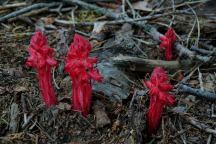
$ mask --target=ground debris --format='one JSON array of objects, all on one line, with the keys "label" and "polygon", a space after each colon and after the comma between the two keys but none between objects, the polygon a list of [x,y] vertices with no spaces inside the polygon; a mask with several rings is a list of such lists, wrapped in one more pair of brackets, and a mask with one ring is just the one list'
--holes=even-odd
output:
[{"label": "ground debris", "polygon": [[[1,1],[0,12],[0,97],[0,143],[54,143],[91,144],[100,143],[104,144],[119,143],[204,143],[216,143],[215,136],[215,116],[216,66],[215,17],[215,5],[213,0],[204,1],[186,0],[159,1],[155,0],[116,0],[64,0],[60,2],[36,0],[25,2],[11,0],[9,1]],[[71,98],[72,93],[71,88],[72,81],[65,75],[64,68],[65,56],[76,32],[88,39],[92,46],[91,57],[97,57],[98,61],[96,66],[103,77],[103,83],[92,83],[93,89],[90,112],[88,116],[84,117],[78,112],[72,111]],[[55,49],[54,55],[59,64],[57,68],[52,70],[52,79],[58,101],[57,105],[47,109],[42,102],[35,72],[24,65],[28,54],[27,50],[31,37],[38,28],[42,29],[48,40],[49,45]],[[156,65],[166,69],[170,82],[174,87],[171,93],[175,98],[175,107],[166,107],[162,115],[161,124],[156,134],[151,137],[147,137],[146,115],[149,109],[149,92],[143,81],[150,80],[150,74]],[[175,31],[177,39],[172,53],[173,57],[171,61],[166,61],[164,55],[164,49],[160,48],[161,38],[171,26]]]},{"label": "ground debris", "polygon": [[107,114],[106,113],[104,105],[100,101],[96,101],[94,104],[93,109],[94,109],[94,113],[96,118],[96,127],[98,128],[102,128],[107,125],[111,123],[111,122]]}]

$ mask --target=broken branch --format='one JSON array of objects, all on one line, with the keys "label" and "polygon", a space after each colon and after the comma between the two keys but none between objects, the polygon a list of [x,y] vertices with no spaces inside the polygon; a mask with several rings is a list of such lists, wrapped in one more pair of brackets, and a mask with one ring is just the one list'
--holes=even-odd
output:
[{"label": "broken branch", "polygon": [[13,8],[25,6],[27,5],[26,2],[20,2],[22,3],[9,4],[1,6],[0,5],[0,10],[3,10]]},{"label": "broken branch", "polygon": [[172,61],[156,60],[146,59],[135,57],[127,56],[123,56],[122,55],[112,58],[114,64],[121,65],[125,65],[123,66],[129,67],[130,70],[135,71],[144,72],[148,71],[152,71],[155,67],[159,66],[169,70],[175,70],[180,68],[180,63],[177,61]]},{"label": "broken branch", "polygon": [[179,90],[179,92],[186,93],[197,96],[202,98],[206,98],[210,100],[216,100],[216,95],[215,93],[204,90],[193,88],[189,86],[183,84],[179,84],[178,88]]},{"label": "broken branch", "polygon": [[20,9],[4,16],[0,18],[0,22],[3,22],[11,18],[13,18],[17,16],[21,15],[32,10],[37,9],[43,8],[45,7],[49,7],[47,8],[57,6],[61,4],[60,2],[54,2],[52,3],[39,3],[26,7],[22,9]]}]

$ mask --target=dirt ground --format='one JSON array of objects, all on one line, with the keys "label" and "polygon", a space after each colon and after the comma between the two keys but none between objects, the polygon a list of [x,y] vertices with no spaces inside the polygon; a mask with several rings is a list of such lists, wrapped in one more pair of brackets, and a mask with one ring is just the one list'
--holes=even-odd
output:
[{"label": "dirt ground", "polygon": [[[119,143],[133,144],[140,143],[162,143],[166,144],[181,143],[187,144],[204,143],[216,143],[215,137],[216,133],[215,126],[216,115],[214,114],[216,97],[210,98],[203,96],[198,96],[179,90],[178,85],[182,80],[186,84],[194,88],[211,92],[215,97],[216,79],[216,75],[215,71],[216,67],[215,58],[216,40],[216,20],[213,1],[206,2],[200,1],[189,1],[173,0],[175,4],[170,1],[164,1],[148,0],[144,1],[130,0],[130,4],[125,0],[125,11],[128,17],[133,17],[133,11],[136,17],[153,16],[170,12],[172,13],[159,17],[147,19],[145,22],[157,29],[160,33],[164,34],[171,22],[177,36],[177,42],[197,54],[195,57],[185,56],[181,56],[177,50],[173,51],[174,56],[173,61],[180,62],[182,66],[167,69],[171,84],[175,86],[171,93],[175,96],[175,105],[171,107],[166,107],[162,115],[161,125],[154,136],[150,137],[147,135],[146,120],[149,104],[149,98],[148,89],[143,85],[143,81],[149,77],[153,69],[146,69],[145,65],[137,71],[125,66],[117,67],[130,77],[130,81],[127,96],[118,100],[113,99],[108,95],[94,91],[92,95],[92,106],[89,115],[85,118],[81,114],[71,110],[71,81],[68,75],[63,72],[65,49],[61,49],[61,45],[69,45],[73,38],[74,33],[78,33],[84,36],[89,40],[93,47],[92,54],[103,55],[106,48],[105,44],[113,43],[114,39],[120,42],[118,34],[126,22],[115,22],[120,19],[112,18],[94,10],[87,8],[76,2],[63,4],[60,10],[57,9],[60,4],[53,6],[46,6],[30,10],[22,14],[1,21],[1,17],[29,6],[38,3],[46,3],[39,0],[26,1],[10,0],[0,5],[0,125],[0,143],[36,143],[40,144],[47,143],[88,144],[102,143],[106,144]],[[50,45],[56,51],[55,56],[59,63],[59,67],[52,71],[52,78],[55,82],[54,86],[58,100],[58,105],[48,108],[43,104],[38,86],[38,82],[35,70],[25,66],[25,62],[28,56],[28,48],[30,40],[36,29],[42,29],[47,37]],[[113,57],[119,54],[147,59],[163,60],[166,63],[164,56],[164,51],[159,48],[159,43],[141,27],[133,23],[128,22],[131,27],[128,33],[120,33],[129,41],[123,41],[125,49],[118,50],[119,46],[112,46],[107,49],[113,49]],[[89,4],[96,5],[102,8],[111,9],[116,13],[120,13],[123,4],[121,0],[115,1],[105,1],[95,2],[85,1]],[[98,26],[94,26],[94,21],[114,21],[113,23],[103,25],[101,31]],[[74,18],[77,24],[69,24],[60,20],[70,21]],[[132,42],[129,40],[135,41],[135,48],[127,49]],[[21,4],[21,6],[7,7],[10,4]],[[206,61],[201,61],[199,57],[210,58]],[[49,5],[55,1],[46,1]],[[200,49],[210,53],[199,52]],[[68,35],[62,36],[63,31]],[[129,8],[132,3],[133,9]],[[62,41],[65,37],[66,41]]]}]

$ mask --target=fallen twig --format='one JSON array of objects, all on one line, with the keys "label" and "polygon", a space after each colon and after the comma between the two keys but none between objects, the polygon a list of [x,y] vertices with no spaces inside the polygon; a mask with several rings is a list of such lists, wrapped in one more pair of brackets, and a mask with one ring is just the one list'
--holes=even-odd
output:
[{"label": "fallen twig", "polygon": [[1,6],[0,5],[0,10],[8,9],[13,8],[25,6],[28,4],[26,2],[22,2],[20,3],[9,4]]},{"label": "fallen twig", "polygon": [[[208,50],[195,47],[192,47],[191,50],[195,51],[203,55],[208,55],[212,53],[213,52]],[[216,53],[213,53],[213,55],[216,55]]]},{"label": "fallen twig", "polygon": [[210,51],[214,50],[215,49],[216,49],[214,46],[210,45],[209,45],[206,43],[200,42],[199,44],[203,47]]},{"label": "fallen twig", "polygon": [[156,67],[158,66],[163,67],[166,69],[173,70],[179,69],[181,67],[179,62],[177,61],[171,61],[155,60],[139,58],[137,57],[125,56],[119,55],[121,56],[113,57],[112,59],[114,64],[120,65],[124,65],[125,66],[131,70],[133,71],[137,71],[142,72],[151,71]]},{"label": "fallen twig", "polygon": [[199,129],[211,134],[216,135],[216,130],[209,128],[210,126],[207,125],[200,122],[196,119],[192,117],[184,116],[183,118],[192,125]]},{"label": "fallen twig", "polygon": [[209,134],[209,136],[207,140],[207,144],[211,144],[212,138],[212,134]]},{"label": "fallen twig", "polygon": [[31,121],[33,117],[41,111],[44,107],[43,105],[39,105],[35,110],[36,111],[34,111],[29,115],[31,116],[28,116],[26,120],[22,125],[22,127],[21,125],[22,129],[26,128],[26,127]]},{"label": "fallen twig", "polygon": [[34,10],[27,12],[26,13],[13,18],[11,18],[7,21],[11,22],[20,19],[18,20],[23,20],[24,18],[39,14],[43,12],[45,12],[49,10],[47,9],[49,8],[45,7],[43,8],[42,8]]},{"label": "fallen twig", "polygon": [[45,7],[49,7],[47,8],[57,6],[61,4],[60,2],[54,2],[52,3],[40,3],[34,4],[30,6],[20,9],[11,13],[0,18],[0,22],[3,22],[11,18],[13,18],[17,16],[21,15],[32,10],[37,9],[43,8]]},{"label": "fallen twig", "polygon": [[17,103],[12,103],[10,110],[10,119],[9,130],[14,133],[18,131],[18,126],[20,118],[19,115],[20,110]]},{"label": "fallen twig", "polygon": [[[126,20],[131,20],[131,18],[127,17],[126,18],[121,15],[120,13],[116,13],[108,9],[99,7],[95,5],[84,2],[80,0],[63,0],[64,2],[72,4],[76,4],[81,6],[87,9],[91,9],[98,13],[103,14],[106,16],[107,16],[114,19],[120,19],[124,18]],[[195,59],[206,62],[210,60],[210,57],[196,55],[196,53],[189,50],[179,43],[176,43],[175,46],[176,50],[179,51],[179,56],[185,55],[186,56],[192,58],[190,59]],[[154,40],[160,41],[159,37],[164,35],[160,33],[154,28],[154,27],[150,25],[145,23],[145,21],[134,22],[134,21],[130,23],[145,29],[143,30],[150,35],[151,35]]]},{"label": "fallen twig", "polygon": [[183,84],[179,84],[178,87],[179,92],[186,93],[197,96],[202,98],[206,98],[212,100],[216,100],[216,93],[211,92],[204,90],[193,88],[189,86]]},{"label": "fallen twig", "polygon": [[196,118],[188,116],[187,113],[182,112],[178,112],[174,110],[170,110],[173,112],[179,114],[180,117],[184,119],[184,120],[192,125],[197,128],[210,134],[216,135],[216,131],[215,129],[211,129],[209,125],[199,122]]}]

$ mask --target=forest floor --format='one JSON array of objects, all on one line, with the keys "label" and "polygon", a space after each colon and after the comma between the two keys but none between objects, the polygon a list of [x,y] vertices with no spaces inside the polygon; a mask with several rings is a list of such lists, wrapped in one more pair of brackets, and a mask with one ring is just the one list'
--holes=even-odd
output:
[{"label": "forest floor", "polygon": [[[216,116],[214,112],[216,108],[215,102],[216,96],[216,63],[215,59],[216,53],[216,3],[212,0],[169,0],[100,0],[96,1],[84,0],[43,1],[39,0],[24,1],[20,0],[8,0],[0,5],[0,143],[66,143],[70,144],[123,143],[129,144],[144,143],[182,143],[187,144],[208,143],[216,143]],[[100,62],[106,59],[114,63],[113,67],[117,68],[125,75],[129,77],[126,90],[120,89],[118,99],[107,92],[93,90],[91,108],[88,116],[84,117],[79,113],[71,110],[71,81],[69,76],[63,71],[65,55],[75,33],[80,34],[90,41],[92,48],[91,54],[98,57]],[[52,71],[52,79],[58,101],[57,105],[50,108],[46,107],[43,103],[39,89],[36,71],[25,66],[25,62],[28,56],[28,49],[31,38],[38,29],[42,30],[47,37],[50,47],[55,48],[55,56],[60,65]],[[148,137],[146,117],[149,105],[149,92],[143,82],[148,79],[155,66],[160,66],[166,69],[170,82],[175,87],[171,92],[175,99],[175,104],[164,109],[159,127],[155,135]],[[173,52],[173,57],[171,61],[166,61],[163,50],[159,47],[160,43],[158,35],[166,33],[169,26],[175,30],[177,37]],[[127,95],[121,94],[127,91]]]}]

